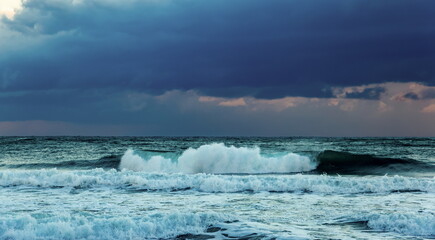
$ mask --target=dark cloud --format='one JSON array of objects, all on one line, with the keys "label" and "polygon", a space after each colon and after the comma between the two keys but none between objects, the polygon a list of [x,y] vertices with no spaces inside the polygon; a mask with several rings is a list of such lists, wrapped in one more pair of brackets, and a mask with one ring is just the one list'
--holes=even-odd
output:
[{"label": "dark cloud", "polygon": [[[4,92],[59,89],[130,89],[156,94],[175,89],[184,90],[194,89],[209,95],[222,96],[253,96],[263,98],[274,98],[286,96],[301,96],[326,97],[332,94],[324,89],[336,86],[348,86],[391,81],[419,81],[431,85],[435,84],[435,44],[435,33],[433,29],[435,2],[431,0],[402,0],[371,2],[361,0],[339,1],[295,1],[273,0],[269,1],[251,0],[232,1],[226,0],[191,1],[109,1],[89,0],[75,5],[71,1],[29,0],[24,3],[24,9],[11,20],[3,19],[3,23],[11,30],[21,32],[25,43],[19,50],[1,49],[0,65],[1,79]],[[376,93],[367,92],[355,97],[375,97]]]}]

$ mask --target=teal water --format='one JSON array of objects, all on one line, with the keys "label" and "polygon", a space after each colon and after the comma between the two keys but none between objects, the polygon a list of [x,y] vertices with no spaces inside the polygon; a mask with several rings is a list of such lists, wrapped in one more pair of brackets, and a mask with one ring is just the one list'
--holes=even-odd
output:
[{"label": "teal water", "polygon": [[1,137],[0,145],[0,239],[235,239],[435,239],[435,138],[221,138],[112,137]]}]

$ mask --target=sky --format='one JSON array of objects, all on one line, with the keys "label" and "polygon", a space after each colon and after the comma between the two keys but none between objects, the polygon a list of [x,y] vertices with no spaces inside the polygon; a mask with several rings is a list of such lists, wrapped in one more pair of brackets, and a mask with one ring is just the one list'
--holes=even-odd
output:
[{"label": "sky", "polygon": [[96,135],[119,136],[372,136],[435,136],[435,0],[386,0],[382,1],[348,0],[130,0],[0,0],[0,135]]}]

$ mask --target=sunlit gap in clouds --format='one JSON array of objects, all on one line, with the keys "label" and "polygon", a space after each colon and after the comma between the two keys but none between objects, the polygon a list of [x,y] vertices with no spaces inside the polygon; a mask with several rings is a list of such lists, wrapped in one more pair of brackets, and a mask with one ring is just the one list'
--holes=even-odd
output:
[{"label": "sunlit gap in clouds", "polygon": [[21,9],[22,3],[22,1],[20,0],[2,0],[4,1],[0,1],[0,17],[5,16],[9,18],[10,19],[12,19],[17,11]]}]

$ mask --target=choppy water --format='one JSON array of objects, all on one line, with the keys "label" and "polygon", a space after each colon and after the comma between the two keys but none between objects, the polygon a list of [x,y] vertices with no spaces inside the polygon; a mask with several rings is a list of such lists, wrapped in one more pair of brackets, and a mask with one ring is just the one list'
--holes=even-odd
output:
[{"label": "choppy water", "polygon": [[0,143],[0,239],[431,239],[435,238],[435,138],[178,138],[100,138],[78,137],[2,137]]}]

